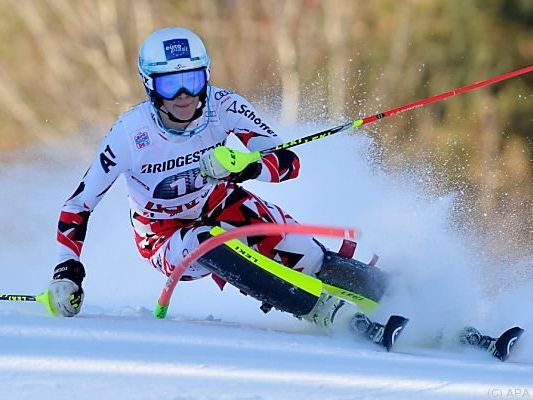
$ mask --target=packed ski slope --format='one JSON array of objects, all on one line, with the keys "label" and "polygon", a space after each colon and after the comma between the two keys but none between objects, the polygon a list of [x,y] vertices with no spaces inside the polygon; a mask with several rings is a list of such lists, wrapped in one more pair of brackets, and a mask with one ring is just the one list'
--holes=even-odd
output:
[{"label": "packed ski slope", "polygon": [[[374,317],[381,320],[391,313],[401,313],[412,318],[393,354],[342,332],[323,333],[308,324],[276,311],[263,315],[257,302],[228,287],[222,293],[210,279],[178,284],[167,321],[154,320],[150,315],[165,279],[141,261],[134,248],[122,180],[117,182],[91,218],[83,259],[87,268],[85,309],[74,319],[50,319],[38,304],[0,303],[0,394],[9,399],[239,399],[343,399],[376,398],[471,399],[533,397],[533,318],[529,306],[533,298],[533,283],[524,276],[504,294],[486,297],[480,271],[501,268],[469,252],[469,240],[453,230],[449,223],[454,196],[432,198],[424,193],[431,182],[431,171],[394,175],[383,172],[372,160],[372,142],[361,133],[356,136],[341,135],[297,148],[303,165],[300,179],[280,185],[249,183],[248,187],[283,207],[303,222],[356,227],[361,233],[357,257],[367,261],[375,251],[381,256],[381,266],[395,275],[395,287]],[[27,155],[19,163],[1,168],[0,292],[32,294],[44,290],[55,262],[55,230],[59,208],[66,196],[74,189],[87,164],[66,144],[60,148]],[[479,351],[458,348],[452,340],[457,329],[468,322],[493,335],[516,323],[527,330],[508,363],[502,363]],[[297,127],[287,139],[314,131],[316,127]],[[323,240],[333,248],[339,244],[333,240]],[[515,271],[521,266],[513,265],[506,268]]]}]

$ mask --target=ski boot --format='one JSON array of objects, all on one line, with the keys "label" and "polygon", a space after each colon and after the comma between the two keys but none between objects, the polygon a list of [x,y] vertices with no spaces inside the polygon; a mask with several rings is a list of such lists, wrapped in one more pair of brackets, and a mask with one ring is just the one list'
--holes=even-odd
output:
[{"label": "ski boot", "polygon": [[345,301],[337,297],[328,294],[323,292],[311,312],[301,317],[320,326],[327,327],[331,326],[334,322],[337,315],[340,309],[346,305]]}]

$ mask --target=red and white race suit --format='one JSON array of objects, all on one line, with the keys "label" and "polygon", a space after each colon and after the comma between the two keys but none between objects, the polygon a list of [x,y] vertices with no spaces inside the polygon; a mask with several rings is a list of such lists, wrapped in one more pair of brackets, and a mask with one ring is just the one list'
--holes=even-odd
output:
[{"label": "red and white race suit", "polygon": [[[90,214],[120,174],[125,175],[136,243],[140,254],[165,275],[169,275],[189,251],[199,245],[197,235],[216,225],[228,228],[263,222],[296,223],[291,217],[276,205],[270,204],[235,184],[229,183],[212,184],[199,174],[199,160],[202,154],[216,146],[225,145],[228,135],[233,134],[251,151],[262,150],[281,144],[281,140],[248,101],[233,92],[209,86],[206,106],[201,117],[191,123],[187,129],[205,126],[189,138],[163,130],[150,102],[141,103],[119,117],[102,142],[95,158],[78,187],[62,208],[58,225],[59,263],[69,259],[79,260],[85,237]],[[310,275],[318,272],[324,254],[313,239],[289,234],[249,239],[249,244],[263,254]],[[299,170],[299,160],[291,150],[283,151],[263,157],[261,173],[256,179],[269,182],[280,182],[297,177]],[[189,280],[208,275],[208,271],[196,262],[187,270],[182,279]]]}]

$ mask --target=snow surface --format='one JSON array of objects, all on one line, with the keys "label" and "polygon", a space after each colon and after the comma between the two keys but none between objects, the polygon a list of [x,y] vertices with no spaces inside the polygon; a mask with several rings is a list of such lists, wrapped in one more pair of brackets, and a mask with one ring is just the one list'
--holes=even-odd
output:
[{"label": "snow surface", "polygon": [[[380,255],[380,266],[395,275],[394,288],[373,317],[380,320],[392,313],[404,314],[411,319],[392,354],[343,332],[323,332],[276,310],[264,316],[255,300],[243,296],[230,287],[221,292],[210,279],[178,284],[167,320],[154,320],[150,314],[166,279],[144,263],[135,252],[122,180],[118,181],[91,217],[83,258],[88,271],[85,306],[77,318],[59,319],[48,317],[38,303],[0,303],[0,395],[10,399],[258,399],[366,399],[383,398],[406,399],[483,399],[533,396],[533,317],[528,306],[533,299],[533,284],[526,280],[505,294],[488,297],[479,270],[501,267],[472,254],[467,245],[473,238],[464,238],[449,225],[455,195],[436,198],[426,195],[427,171],[394,175],[383,172],[373,160],[373,143],[362,132],[357,135],[340,135],[297,148],[303,165],[300,179],[280,185],[251,182],[247,186],[271,201],[281,205],[301,222],[354,227],[360,231],[358,258],[368,261],[374,252]],[[73,191],[88,162],[65,146],[24,156],[24,161],[0,169],[1,205],[0,293],[40,293],[46,286],[55,262],[55,233],[59,208],[66,197]],[[457,347],[453,339],[457,330],[467,322],[494,336],[515,323],[527,329],[508,363],[502,363],[481,352]],[[286,139],[302,136],[318,129],[296,127]],[[336,249],[338,240],[322,240]]]}]

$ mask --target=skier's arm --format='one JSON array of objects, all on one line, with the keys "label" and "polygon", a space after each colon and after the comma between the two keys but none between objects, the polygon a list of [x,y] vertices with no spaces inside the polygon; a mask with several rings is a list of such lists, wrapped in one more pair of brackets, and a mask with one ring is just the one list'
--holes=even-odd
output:
[{"label": "skier's arm", "polygon": [[[232,93],[228,95],[228,99],[223,104],[220,110],[220,118],[223,125],[227,131],[233,133],[246,147],[249,151],[261,151],[282,144],[282,140],[280,138],[249,102],[240,96]],[[245,179],[255,178],[262,181],[273,182],[281,182],[287,180],[297,178],[300,166],[299,160],[296,154],[290,150],[285,149],[272,154],[267,155],[260,160],[255,168],[250,167],[244,174]]]},{"label": "skier's arm", "polygon": [[85,276],[85,269],[79,259],[86,234],[89,216],[103,196],[120,174],[127,169],[130,162],[129,148],[124,143],[124,138],[116,124],[103,141],[94,161],[87,171],[75,192],[68,198],[61,211],[58,226],[57,239],[59,247],[59,262],[53,271],[53,278],[48,287],[49,298],[51,307],[56,315],[71,317],[79,313],[83,302],[84,294],[82,286],[82,282]]},{"label": "skier's arm", "polygon": [[296,178],[298,176],[300,167],[299,159],[295,153],[287,149],[283,149],[262,158],[261,163],[261,171],[256,179],[271,182],[280,182]]}]

